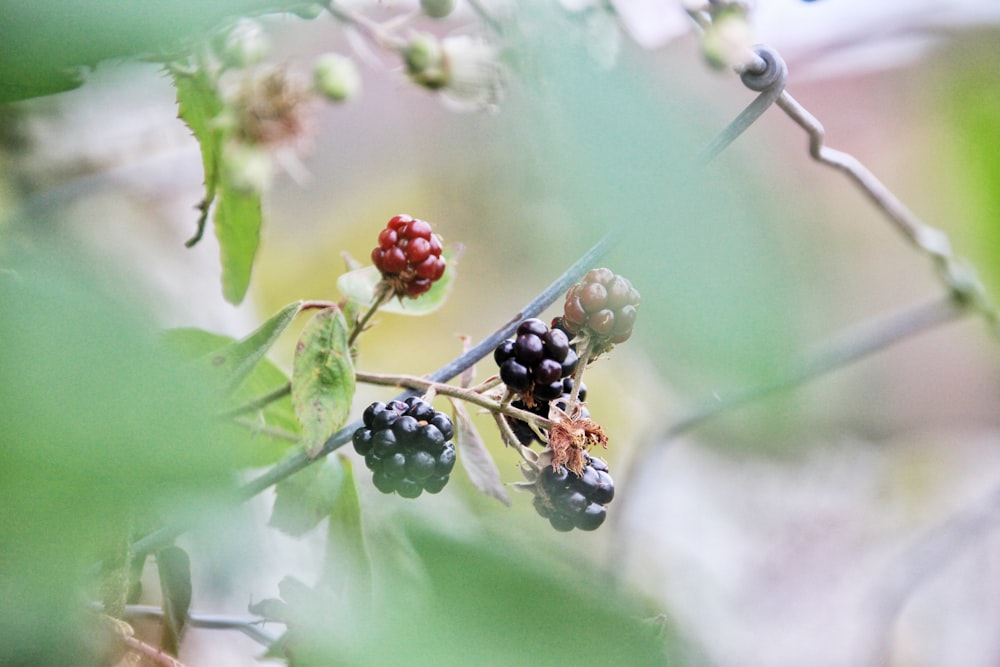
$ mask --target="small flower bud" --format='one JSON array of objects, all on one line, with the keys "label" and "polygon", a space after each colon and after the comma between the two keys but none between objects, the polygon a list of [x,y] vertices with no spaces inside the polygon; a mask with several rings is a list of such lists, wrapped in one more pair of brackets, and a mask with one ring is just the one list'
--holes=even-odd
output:
[{"label": "small flower bud", "polygon": [[459,110],[485,108],[498,101],[502,94],[503,75],[504,71],[498,61],[496,49],[484,39],[463,35],[446,37],[441,44],[447,76],[446,89],[446,98]]},{"label": "small flower bud", "polygon": [[313,3],[307,2],[289,9],[290,12],[303,19],[308,20],[312,20],[320,16],[324,10],[324,6],[319,3]]},{"label": "small flower bud", "polygon": [[263,192],[268,186],[273,178],[274,168],[270,155],[266,150],[258,146],[237,141],[230,141],[223,147],[222,156],[223,175],[227,183],[233,188],[244,191],[257,192]]},{"label": "small flower bud", "polygon": [[444,55],[441,45],[433,34],[419,33],[413,37],[403,51],[403,55],[410,78],[415,82],[429,89],[436,90],[448,84],[448,75],[445,68]]},{"label": "small flower bud", "polygon": [[342,55],[334,53],[327,53],[322,55],[315,61],[313,70],[314,86],[316,91],[332,101],[344,101],[355,97],[360,87],[360,77],[354,61]]},{"label": "small flower bud", "polygon": [[420,5],[423,13],[432,18],[440,19],[446,17],[454,10],[455,4],[455,0],[420,0]]},{"label": "small flower bud", "polygon": [[752,30],[743,12],[736,10],[731,10],[716,16],[703,38],[702,45],[703,53],[711,66],[721,69],[727,67],[744,68],[752,62],[754,57],[752,49],[754,40]]},{"label": "small flower bud", "polygon": [[217,44],[218,55],[225,64],[230,67],[239,68],[259,63],[266,57],[270,50],[270,41],[258,22],[248,19],[239,19]]}]

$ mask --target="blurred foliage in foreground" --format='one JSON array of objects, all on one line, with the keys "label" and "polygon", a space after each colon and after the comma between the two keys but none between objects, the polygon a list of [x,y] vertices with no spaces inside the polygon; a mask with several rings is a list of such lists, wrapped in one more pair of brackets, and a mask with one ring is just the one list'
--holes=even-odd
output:
[{"label": "blurred foliage in foreground", "polygon": [[[85,585],[100,560],[116,561],[136,529],[160,522],[160,514],[181,518],[225,488],[237,461],[233,444],[211,415],[213,400],[185,368],[161,353],[140,312],[124,310],[112,297],[93,288],[85,264],[77,258],[19,249],[19,258],[6,253],[0,283],[0,484],[4,491],[0,512],[0,664],[87,664],[80,651],[90,633],[80,621],[86,607]],[[115,603],[91,591],[95,601]]]}]

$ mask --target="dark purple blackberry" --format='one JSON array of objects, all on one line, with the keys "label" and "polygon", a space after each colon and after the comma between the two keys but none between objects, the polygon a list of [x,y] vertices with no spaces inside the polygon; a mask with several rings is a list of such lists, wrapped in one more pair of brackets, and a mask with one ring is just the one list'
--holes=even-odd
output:
[{"label": "dark purple blackberry", "polygon": [[543,469],[536,480],[534,490],[535,494],[534,507],[541,517],[548,519],[553,528],[564,533],[575,528],[586,531],[596,530],[606,519],[606,507],[614,497],[614,483],[608,472],[606,462],[584,453],[586,464],[580,477],[562,466],[555,470],[550,466]]},{"label": "dark purple blackberry", "polygon": [[512,392],[522,395],[526,404],[545,403],[558,398],[562,393],[562,379],[572,374],[575,368],[577,356],[570,343],[566,332],[560,329],[550,329],[541,319],[531,318],[521,322],[516,331],[515,338],[501,343],[494,351],[494,359],[498,365],[500,377]]},{"label": "dark purple blackberry", "polygon": [[[510,417],[505,417],[518,440],[522,445],[529,446],[536,442],[542,442],[532,428],[524,421]],[[541,402],[537,400],[534,407],[528,409],[523,400],[517,399],[511,402],[512,407],[531,412],[541,417],[548,418],[551,401]],[[559,408],[566,411],[572,390],[572,378],[566,377],[560,383],[560,393],[554,404]],[[579,401],[585,401],[587,393],[586,385],[582,384],[579,394]],[[591,415],[585,406],[581,406],[581,416],[588,419]]]},{"label": "dark purple blackberry", "polygon": [[447,483],[456,459],[455,447],[450,441],[454,433],[453,425],[449,417],[419,398],[410,397],[406,401],[374,402],[364,412],[363,419],[364,425],[356,430],[352,437],[355,450],[365,458],[366,465],[373,473],[373,485],[385,494],[394,493],[407,498],[416,498],[424,491],[437,494]]}]

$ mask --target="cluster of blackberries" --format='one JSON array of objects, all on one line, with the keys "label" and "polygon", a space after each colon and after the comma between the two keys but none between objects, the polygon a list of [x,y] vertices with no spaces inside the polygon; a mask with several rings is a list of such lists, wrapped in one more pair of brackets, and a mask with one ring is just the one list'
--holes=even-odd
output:
[{"label": "cluster of blackberries", "polygon": [[571,337],[584,330],[592,337],[614,344],[622,343],[630,337],[636,318],[641,296],[629,281],[606,268],[590,270],[581,282],[576,284],[566,293],[562,324]]},{"label": "cluster of blackberries", "polygon": [[[565,411],[571,396],[573,383],[571,377],[565,377],[563,381],[562,395],[554,401],[537,402],[530,408],[526,406],[523,400],[517,399],[511,402],[511,406],[520,409],[525,410],[544,418],[548,418],[550,404],[554,402],[557,407]],[[510,417],[506,417],[514,434],[522,445],[528,446],[541,440],[532,428],[524,421]],[[579,401],[585,401],[587,393],[586,385],[582,383],[578,396]],[[590,414],[586,407],[581,406],[580,418],[589,418]]]},{"label": "cluster of blackberries", "polygon": [[566,332],[560,329],[550,329],[541,319],[531,318],[521,322],[516,331],[515,339],[502,342],[494,351],[494,359],[499,367],[500,377],[511,391],[531,398],[524,402],[533,406],[537,402],[548,402],[564,394],[563,378],[571,376],[576,367],[578,355],[570,344]]},{"label": "cluster of blackberries", "polygon": [[614,483],[609,473],[607,464],[602,460],[584,453],[586,464],[580,476],[560,465],[556,470],[550,466],[545,467],[537,477],[534,489],[534,508],[544,518],[548,519],[554,529],[565,532],[576,528],[587,531],[596,530],[606,519],[606,506],[614,498]]},{"label": "cluster of blackberries", "polygon": [[454,432],[451,419],[419,398],[411,397],[404,401],[374,402],[363,412],[364,425],[353,433],[354,449],[365,458],[366,465],[373,473],[373,484],[383,493],[395,493],[407,498],[416,498],[424,491],[436,493],[443,489],[455,464],[456,454],[454,444],[450,442]]},{"label": "cluster of blackberries", "polygon": [[440,238],[432,232],[431,226],[428,222],[405,215],[397,215],[389,220],[386,227],[379,234],[378,245],[371,253],[372,262],[381,273],[383,278],[391,287],[395,295],[415,297],[428,291],[433,283],[442,277],[446,267],[445,259],[441,257],[442,247]]}]

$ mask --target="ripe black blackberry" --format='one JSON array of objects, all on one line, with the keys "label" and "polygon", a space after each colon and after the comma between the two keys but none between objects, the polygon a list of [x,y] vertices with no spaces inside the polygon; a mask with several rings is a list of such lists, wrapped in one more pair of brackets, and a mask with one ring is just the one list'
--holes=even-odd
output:
[{"label": "ripe black blackberry", "polygon": [[355,450],[365,458],[366,465],[373,473],[373,484],[383,493],[394,493],[409,498],[416,498],[424,491],[436,493],[442,490],[448,481],[456,459],[455,447],[450,441],[454,433],[451,419],[419,398],[411,397],[404,401],[374,402],[364,412],[363,419],[364,425],[355,431],[352,438]]},{"label": "ripe black blackberry", "polygon": [[[529,446],[536,442],[542,442],[533,429],[524,421],[510,417],[506,418],[514,434],[522,445]],[[511,402],[513,407],[531,412],[541,417],[548,418],[549,414],[549,408],[553,401],[537,402],[534,407],[528,408],[522,399],[517,399]],[[571,377],[567,377],[563,379],[562,395],[554,401],[556,407],[566,411],[571,394],[573,385]],[[587,389],[585,384],[581,384],[580,392],[578,397],[580,401],[586,401]],[[590,414],[586,407],[581,406],[580,417],[589,418]]]},{"label": "ripe black blackberry", "polygon": [[500,368],[500,377],[511,391],[523,396],[524,404],[534,407],[537,402],[547,402],[558,398],[563,392],[563,378],[570,376],[576,368],[577,355],[573,353],[566,333],[560,329],[551,329],[542,321],[536,318],[529,318],[519,324],[514,340],[503,341],[494,351],[494,359]]},{"label": "ripe black blackberry", "polygon": [[547,465],[536,478],[534,489],[534,509],[544,518],[548,519],[554,529],[565,532],[575,528],[587,531],[596,530],[606,519],[606,507],[614,497],[614,483],[609,473],[607,464],[602,460],[584,453],[585,466],[580,477],[562,465],[555,469]]}]

